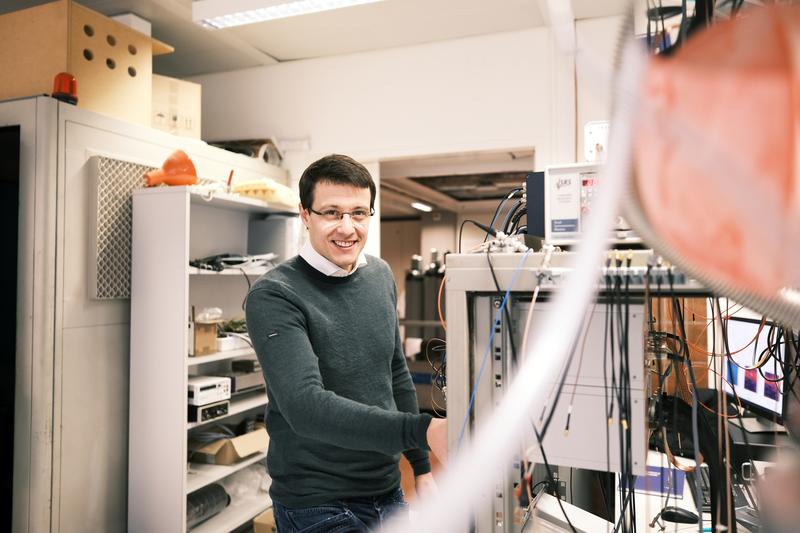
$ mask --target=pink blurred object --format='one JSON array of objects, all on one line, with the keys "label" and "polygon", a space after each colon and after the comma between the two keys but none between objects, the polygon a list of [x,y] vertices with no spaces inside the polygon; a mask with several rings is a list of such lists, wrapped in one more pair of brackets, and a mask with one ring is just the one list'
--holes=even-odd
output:
[{"label": "pink blurred object", "polygon": [[693,37],[672,58],[653,56],[647,69],[642,108],[635,133],[635,185],[641,206],[656,234],[693,268],[734,288],[765,297],[773,296],[783,287],[800,287],[800,68],[800,6],[772,6],[750,10],[739,19],[720,22]]}]

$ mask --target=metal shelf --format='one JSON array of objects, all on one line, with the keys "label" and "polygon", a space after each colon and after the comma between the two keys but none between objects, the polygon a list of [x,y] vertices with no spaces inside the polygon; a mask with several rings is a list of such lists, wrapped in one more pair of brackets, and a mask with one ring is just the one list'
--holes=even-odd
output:
[{"label": "metal shelf", "polygon": [[251,347],[218,352],[204,356],[188,357],[186,359],[186,363],[187,367],[191,367],[213,362],[236,358],[257,355]]},{"label": "metal shelf", "polygon": [[231,531],[252,519],[272,506],[271,499],[266,495],[255,496],[233,500],[227,508],[215,516],[190,530],[194,533],[217,533],[223,531]]},{"label": "metal shelf", "polygon": [[264,274],[273,268],[265,266],[261,267],[248,268],[243,271],[236,268],[230,268],[220,271],[216,271],[201,269],[190,266],[188,268],[188,274],[193,276],[198,275],[225,276],[240,276],[244,275],[253,276],[259,276]]},{"label": "metal shelf", "polygon": [[[136,530],[186,533],[185,501],[187,495],[265,459],[265,453],[255,454],[231,466],[191,464],[187,473],[188,440],[192,432],[208,428],[215,422],[226,422],[263,411],[269,399],[263,389],[231,397],[229,412],[224,417],[202,422],[187,422],[186,375],[209,373],[237,358],[256,359],[256,354],[250,346],[236,344],[237,348],[196,357],[188,357],[189,346],[186,320],[195,305],[202,307],[211,303],[233,316],[230,311],[239,309],[247,288],[242,270],[232,268],[219,272],[197,269],[189,265],[190,258],[210,255],[223,248],[237,252],[246,248],[249,220],[276,213],[298,214],[296,207],[271,204],[218,190],[202,192],[198,186],[140,188],[133,192],[133,225],[131,242],[135,261],[131,279],[131,352],[130,429],[129,490],[128,520]],[[267,494],[240,497],[221,513],[200,525],[194,531],[218,532],[230,531],[247,522],[271,504]],[[273,267],[267,265],[246,267],[244,272],[252,282]],[[154,433],[175,444],[165,449],[159,439],[151,439]],[[152,389],[165,393],[154,396]],[[208,276],[225,276],[215,280]],[[243,170],[241,176],[250,175]]]},{"label": "metal shelf", "polygon": [[196,463],[190,463],[190,468],[187,474],[187,494],[191,493],[199,489],[226,477],[255,463],[266,458],[266,452],[262,452],[254,455],[236,464],[227,466],[219,465]]},{"label": "metal shelf", "polygon": [[253,394],[241,399],[235,399],[231,401],[229,413],[225,416],[201,422],[189,422],[186,428],[191,429],[214,422],[218,422],[232,416],[249,410],[257,407],[264,406],[268,403],[266,391],[261,393]]},{"label": "metal shelf", "polygon": [[211,206],[257,213],[276,214],[298,214],[297,207],[283,205],[275,203],[271,204],[257,199],[218,191],[214,191],[210,194],[195,187],[188,187],[192,204],[201,205],[209,205]]}]

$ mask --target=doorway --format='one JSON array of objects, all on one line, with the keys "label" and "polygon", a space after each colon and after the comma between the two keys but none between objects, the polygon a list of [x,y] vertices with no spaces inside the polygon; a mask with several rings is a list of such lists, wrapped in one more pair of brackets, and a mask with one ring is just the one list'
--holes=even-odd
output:
[{"label": "doorway", "polygon": [[7,473],[0,478],[0,531],[11,531],[14,463],[14,427],[16,360],[17,298],[18,274],[17,270],[18,250],[20,139],[20,126],[0,127],[0,224],[6,236],[4,244],[6,251],[3,255],[7,260],[0,262],[0,294],[8,295],[5,305],[0,306],[0,435],[4,435],[0,442],[0,470]]}]

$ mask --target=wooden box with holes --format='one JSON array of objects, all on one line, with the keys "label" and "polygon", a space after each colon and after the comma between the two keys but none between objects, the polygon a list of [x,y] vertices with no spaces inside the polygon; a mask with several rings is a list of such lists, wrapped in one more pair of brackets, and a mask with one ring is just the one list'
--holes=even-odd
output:
[{"label": "wooden box with holes", "polygon": [[174,51],[171,47],[112,19],[69,0],[58,1],[0,15],[0,30],[4,43],[0,50],[0,72],[13,73],[5,78],[0,86],[0,100],[52,93],[54,76],[64,71],[76,77],[77,85],[78,107],[147,126],[151,126],[152,56]]}]

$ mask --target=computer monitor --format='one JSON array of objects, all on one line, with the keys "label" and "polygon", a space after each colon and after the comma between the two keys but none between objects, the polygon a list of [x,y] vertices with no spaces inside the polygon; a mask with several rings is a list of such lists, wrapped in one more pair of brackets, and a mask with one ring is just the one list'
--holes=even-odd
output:
[{"label": "computer monitor", "polygon": [[[786,352],[783,339],[778,337],[777,326],[767,320],[759,334],[760,320],[735,317],[730,317],[727,322],[728,346],[732,353],[730,359],[725,359],[725,380],[723,384],[724,391],[731,397],[738,396],[743,406],[756,414],[781,424],[785,405],[782,380],[784,375],[783,365],[786,364]],[[754,368],[770,349],[774,353],[761,368]]]}]

